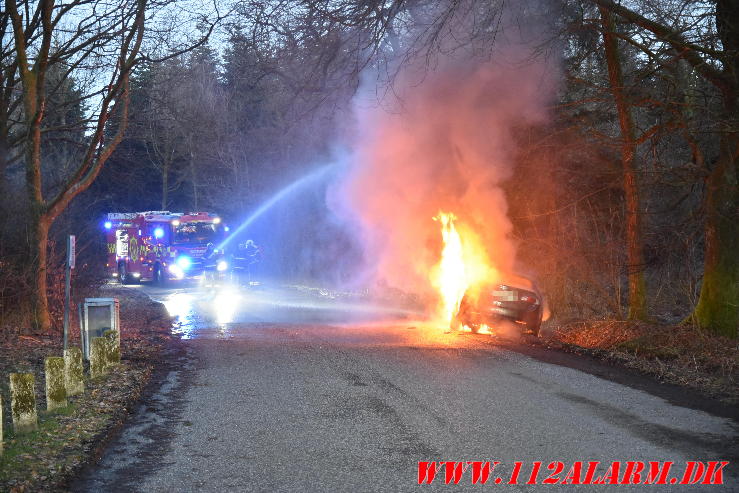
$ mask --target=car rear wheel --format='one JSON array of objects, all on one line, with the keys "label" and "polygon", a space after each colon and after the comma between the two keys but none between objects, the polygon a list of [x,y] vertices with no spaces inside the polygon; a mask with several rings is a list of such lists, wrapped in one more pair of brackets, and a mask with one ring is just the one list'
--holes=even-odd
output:
[{"label": "car rear wheel", "polygon": [[461,331],[464,327],[468,327],[472,333],[479,333],[480,325],[473,322],[458,314],[452,320],[450,324],[451,330],[456,331]]},{"label": "car rear wheel", "polygon": [[541,308],[531,313],[527,314],[526,319],[524,320],[528,329],[531,330],[534,336],[538,337],[539,335],[542,319],[543,312]]}]

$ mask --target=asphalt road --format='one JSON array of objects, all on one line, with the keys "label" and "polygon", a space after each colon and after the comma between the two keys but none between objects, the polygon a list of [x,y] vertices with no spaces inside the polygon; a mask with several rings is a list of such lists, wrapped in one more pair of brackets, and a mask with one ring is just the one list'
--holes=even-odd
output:
[{"label": "asphalt road", "polygon": [[[672,476],[681,476],[685,461],[729,460],[722,486],[646,486],[651,491],[739,491],[736,463],[739,458],[739,427],[735,420],[698,409],[707,404],[683,392],[666,391],[651,380],[605,368],[595,362],[576,362],[577,357],[559,355],[557,365],[527,354],[526,346],[483,335],[453,334],[412,322],[414,313],[368,305],[355,299],[293,287],[262,287],[238,290],[140,287],[180,318],[174,329],[187,338],[186,349],[173,356],[158,388],[140,407],[98,463],[73,485],[73,491],[418,491],[422,489],[461,491],[500,488],[504,491],[555,490],[563,486],[494,485],[495,476],[508,482],[515,461],[523,461],[519,483],[527,482],[535,460],[544,462],[539,483],[548,475],[547,465],[553,461],[564,461],[563,479],[573,461],[675,461]],[[443,485],[443,469],[431,485],[417,486],[418,461],[502,461],[485,486],[471,484],[471,470],[457,484]],[[624,487],[580,486],[579,491],[612,491]]]}]

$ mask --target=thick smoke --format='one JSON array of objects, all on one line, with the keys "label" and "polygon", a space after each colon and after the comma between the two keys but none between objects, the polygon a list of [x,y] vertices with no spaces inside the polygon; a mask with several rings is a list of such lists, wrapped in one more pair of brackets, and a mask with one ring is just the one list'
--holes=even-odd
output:
[{"label": "thick smoke", "polygon": [[515,245],[511,238],[511,223],[507,215],[508,206],[501,185],[512,173],[516,128],[543,121],[554,87],[547,63],[534,61],[519,47],[502,48],[486,60],[470,57],[460,60],[461,53],[452,53],[418,77],[418,69],[401,70],[394,80],[392,95],[375,104],[369,104],[376,88],[370,86],[356,98],[355,108],[358,130],[352,140],[352,154],[346,173],[329,195],[330,206],[357,226],[357,234],[362,244],[366,268],[365,275],[369,280],[428,296],[434,296],[428,273],[439,260],[441,241],[439,223],[431,219],[441,211],[452,212],[458,217],[457,226],[463,235],[478,235],[492,265],[503,274],[515,272]]}]

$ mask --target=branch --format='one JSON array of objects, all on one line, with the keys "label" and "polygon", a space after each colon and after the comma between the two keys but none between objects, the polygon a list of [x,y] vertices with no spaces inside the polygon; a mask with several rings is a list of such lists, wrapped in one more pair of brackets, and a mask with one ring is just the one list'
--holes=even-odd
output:
[{"label": "branch", "polygon": [[[53,33],[53,27],[51,21],[53,6],[53,0],[41,0],[40,4],[42,27],[42,42],[33,67],[33,71],[37,79],[37,97],[38,112],[43,113],[46,96],[45,79],[47,71],[50,49]],[[43,115],[39,115],[39,120]]]},{"label": "branch", "polygon": [[646,18],[631,10],[610,0],[590,0],[595,4],[607,9],[638,26],[651,32],[664,41],[668,43],[692,65],[699,73],[723,92],[731,90],[731,82],[719,71],[702,58],[701,53],[720,59],[725,53],[709,50],[689,42],[684,38],[682,34],[666,26]]},{"label": "branch", "polygon": [[163,57],[159,58],[152,58],[146,55],[142,56],[140,60],[153,63],[159,63],[176,58],[186,53],[191,52],[207,43],[216,27],[222,20],[230,16],[234,11],[235,7],[230,10],[229,12],[224,15],[219,15],[217,7],[217,2],[214,2],[216,6],[216,17],[213,21],[209,23],[208,28],[204,35],[199,38],[196,42],[185,47],[174,51]]},{"label": "branch", "polygon": [[[137,60],[137,55],[142,43],[144,35],[144,25],[147,0],[138,0],[138,9],[130,32],[123,41],[121,45],[118,66],[118,70],[112,76],[110,91],[103,100],[96,130],[91,139],[81,165],[75,173],[57,195],[49,204],[46,210],[46,215],[53,220],[64,210],[74,197],[89,187],[99,173],[104,163],[121,141],[126,130],[128,119],[128,112],[130,100],[129,89],[129,75]],[[120,111],[120,116],[116,132],[110,142],[101,149],[97,149],[103,138],[106,123],[110,116]],[[108,111],[109,106],[115,100],[113,107]]]},{"label": "branch", "polygon": [[22,25],[22,16],[17,12],[16,0],[6,0],[5,4],[6,10],[10,16],[13,27],[17,65],[21,73],[21,77],[26,77],[29,72],[27,52],[26,51],[26,37]]}]

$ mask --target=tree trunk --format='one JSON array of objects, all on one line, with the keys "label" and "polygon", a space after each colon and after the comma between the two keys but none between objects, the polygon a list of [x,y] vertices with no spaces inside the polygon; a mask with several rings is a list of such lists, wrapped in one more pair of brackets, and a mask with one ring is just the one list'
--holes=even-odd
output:
[{"label": "tree trunk", "polygon": [[190,169],[192,185],[193,200],[193,211],[199,211],[199,203],[198,188],[197,175],[195,163],[194,158],[192,151],[190,153]]},{"label": "tree trunk", "polygon": [[605,54],[608,67],[610,88],[613,95],[619,119],[621,134],[621,155],[624,177],[624,189],[626,204],[626,225],[627,271],[629,290],[629,302],[628,319],[643,320],[647,318],[647,293],[644,269],[644,259],[641,227],[640,198],[635,167],[636,141],[631,105],[623,93],[624,84],[621,63],[618,51],[617,40],[613,33],[614,27],[610,12],[606,8],[600,7],[603,31]]},{"label": "tree trunk", "polygon": [[48,237],[50,226],[50,220],[44,215],[36,214],[35,210],[31,221],[30,266],[32,270],[31,277],[32,282],[31,299],[33,311],[33,323],[35,328],[42,331],[47,332],[51,329],[51,319],[48,306],[47,289],[48,289],[47,278],[47,267]]},{"label": "tree trunk", "polygon": [[6,170],[9,157],[10,150],[3,129],[0,129],[0,197],[3,197],[0,200],[0,204],[2,204],[2,200],[4,200],[7,186]]},{"label": "tree trunk", "polygon": [[706,214],[704,275],[699,300],[694,313],[694,317],[699,326],[710,330],[720,335],[736,338],[739,319],[739,194],[736,153],[739,149],[739,140],[735,135],[722,137],[720,155],[716,168],[712,171],[707,184],[707,195],[705,204]]},{"label": "tree trunk", "polygon": [[28,125],[26,148],[26,188],[30,212],[29,265],[32,270],[30,275],[31,287],[31,299],[33,310],[33,322],[34,328],[43,332],[51,331],[51,319],[48,307],[47,273],[48,237],[51,221],[47,213],[47,205],[43,198],[41,168],[41,124],[44,108],[43,96],[39,97],[38,88],[38,79],[34,73],[26,73],[24,82],[26,88],[25,101],[25,109],[28,115],[33,115]]},{"label": "tree trunk", "polygon": [[739,13],[734,2],[729,0],[718,0],[716,11],[716,24],[724,49],[733,55],[722,61],[724,67],[723,74],[726,78],[726,84],[722,91],[724,116],[718,160],[707,181],[704,273],[699,301],[693,315],[696,322],[702,327],[721,335],[736,338],[739,324],[739,110],[739,58],[736,54],[739,49]]},{"label": "tree trunk", "polygon": [[[11,146],[9,140],[8,103],[8,101],[2,101],[0,104],[0,204],[5,197],[7,187],[7,179],[6,172],[10,158]],[[1,85],[0,89],[3,89]]]},{"label": "tree trunk", "polygon": [[165,164],[162,168],[162,201],[161,205],[162,209],[166,211],[168,206],[168,179],[169,165]]}]

